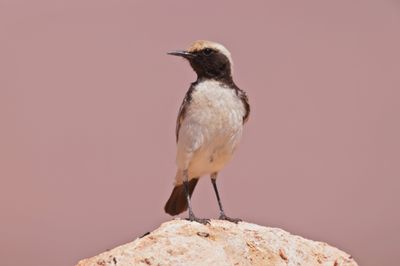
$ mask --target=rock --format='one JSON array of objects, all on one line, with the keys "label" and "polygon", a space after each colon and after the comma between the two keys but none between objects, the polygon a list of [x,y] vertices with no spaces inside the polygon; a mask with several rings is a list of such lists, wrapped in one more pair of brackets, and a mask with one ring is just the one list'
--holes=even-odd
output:
[{"label": "rock", "polygon": [[76,266],[117,266],[144,265],[274,265],[307,265],[340,266],[353,266],[357,265],[350,255],[325,243],[305,239],[299,236],[293,235],[279,228],[270,228],[244,222],[237,224],[225,221],[212,220],[209,226],[183,220],[174,220],[162,224],[158,229],[130,243],[118,247],[94,257],[80,261]]}]

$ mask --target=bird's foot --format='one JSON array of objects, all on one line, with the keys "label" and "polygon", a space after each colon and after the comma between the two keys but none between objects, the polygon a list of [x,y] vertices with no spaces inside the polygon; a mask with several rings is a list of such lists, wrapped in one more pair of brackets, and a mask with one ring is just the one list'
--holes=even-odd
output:
[{"label": "bird's foot", "polygon": [[188,220],[188,221],[201,223],[201,224],[205,225],[210,224],[210,219],[200,218],[198,218],[193,214],[188,216],[190,217],[186,219]]},{"label": "bird's foot", "polygon": [[235,223],[236,225],[239,222],[243,221],[242,220],[238,218],[231,218],[225,215],[226,214],[222,214],[219,216],[219,220],[224,220]]}]

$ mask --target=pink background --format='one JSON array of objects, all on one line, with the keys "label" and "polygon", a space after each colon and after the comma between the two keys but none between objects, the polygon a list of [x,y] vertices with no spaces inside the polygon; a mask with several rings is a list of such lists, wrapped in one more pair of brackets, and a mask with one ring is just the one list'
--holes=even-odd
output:
[{"label": "pink background", "polygon": [[[208,39],[222,42],[231,50],[235,64],[234,78],[239,86],[247,91],[252,105],[251,116],[235,158],[221,174],[219,181],[222,199],[228,214],[263,225],[279,227],[308,238],[325,241],[351,253],[361,265],[394,265],[399,258],[400,120],[400,5],[398,1],[254,1],[250,3],[226,1],[160,1],[156,4],[149,1],[108,0],[64,1],[32,1],[0,0],[0,209],[0,255],[3,265],[72,265],[79,260],[132,240],[172,218],[163,213],[163,206],[171,191],[175,167],[175,119],[182,98],[195,76],[185,61],[165,55],[167,51],[186,47],[195,39]],[[218,217],[217,204],[208,178],[203,178],[194,194],[194,210],[201,217]]]}]

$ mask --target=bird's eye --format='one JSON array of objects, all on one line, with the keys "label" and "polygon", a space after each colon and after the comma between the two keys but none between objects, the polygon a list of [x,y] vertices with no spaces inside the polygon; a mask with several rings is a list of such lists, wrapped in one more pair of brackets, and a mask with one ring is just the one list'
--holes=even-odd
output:
[{"label": "bird's eye", "polygon": [[211,55],[214,51],[213,50],[209,48],[204,48],[206,49],[203,49],[202,53],[206,56],[207,56]]}]

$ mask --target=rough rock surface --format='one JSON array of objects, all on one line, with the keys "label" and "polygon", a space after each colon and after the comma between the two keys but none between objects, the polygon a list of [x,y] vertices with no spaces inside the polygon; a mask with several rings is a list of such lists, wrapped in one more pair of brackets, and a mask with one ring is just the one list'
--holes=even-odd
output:
[{"label": "rough rock surface", "polygon": [[357,264],[350,255],[325,243],[305,239],[291,234],[279,228],[270,228],[244,222],[236,224],[225,221],[212,220],[209,226],[183,220],[173,220],[163,224],[153,232],[127,244],[118,247],[94,257],[80,261],[77,266],[119,266],[142,265],[274,265],[298,265],[353,266]]}]

